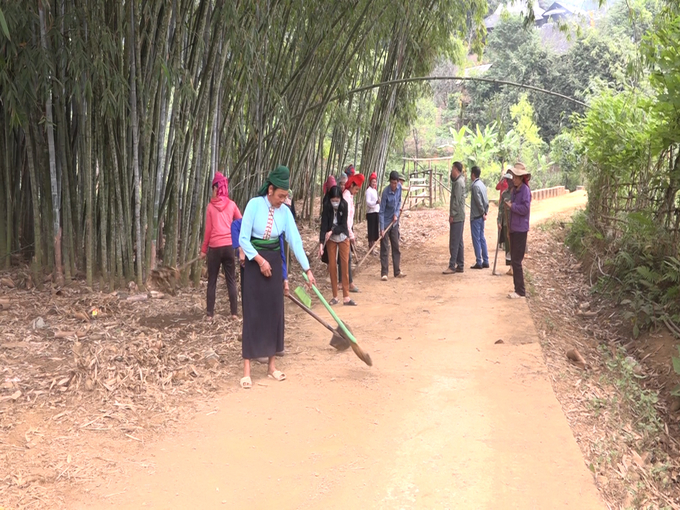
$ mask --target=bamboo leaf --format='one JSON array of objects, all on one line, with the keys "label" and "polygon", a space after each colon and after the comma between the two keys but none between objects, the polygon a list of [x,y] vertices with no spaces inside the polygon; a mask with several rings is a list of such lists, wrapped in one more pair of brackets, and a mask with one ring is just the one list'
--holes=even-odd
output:
[{"label": "bamboo leaf", "polygon": [[0,7],[0,28],[2,31],[5,37],[11,42],[11,38],[7,23],[2,9]]}]

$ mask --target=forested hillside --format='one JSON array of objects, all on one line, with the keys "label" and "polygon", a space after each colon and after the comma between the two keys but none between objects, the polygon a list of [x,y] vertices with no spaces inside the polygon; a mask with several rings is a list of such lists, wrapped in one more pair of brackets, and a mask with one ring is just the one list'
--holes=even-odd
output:
[{"label": "forested hillside", "polygon": [[[436,83],[430,96],[418,101],[418,120],[395,152],[411,157],[432,157],[452,154],[457,158],[489,169],[497,179],[502,164],[520,159],[530,165],[534,173],[534,187],[565,185],[571,189],[584,182],[578,144],[574,131],[575,117],[585,114],[586,106],[532,90],[483,82],[468,81],[464,83]],[[544,89],[587,103],[605,87],[620,91],[640,83],[643,74],[638,51],[641,42],[653,27],[652,19],[662,11],[663,3],[655,0],[603,2],[601,8],[586,12],[577,10],[567,19],[535,25],[505,9],[501,2],[490,2],[488,13],[501,9],[500,20],[488,34],[482,59],[471,54],[462,67],[446,61],[440,61],[435,71],[437,75],[466,75],[514,82]],[[547,7],[552,2],[538,2]]]}]

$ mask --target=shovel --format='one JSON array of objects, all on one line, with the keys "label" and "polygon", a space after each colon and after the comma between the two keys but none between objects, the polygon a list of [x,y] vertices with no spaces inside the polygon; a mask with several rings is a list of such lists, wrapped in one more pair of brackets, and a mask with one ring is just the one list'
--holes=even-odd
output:
[{"label": "shovel", "polygon": [[[288,298],[310,315],[327,329],[332,332],[333,335],[330,342],[330,345],[339,351],[344,351],[350,347],[350,341],[342,335],[342,332],[339,327],[335,329],[317,315],[304,303],[296,297],[289,293]],[[311,304],[311,299],[304,292],[302,288],[298,287],[295,292],[300,297],[300,290],[305,295]]]}]

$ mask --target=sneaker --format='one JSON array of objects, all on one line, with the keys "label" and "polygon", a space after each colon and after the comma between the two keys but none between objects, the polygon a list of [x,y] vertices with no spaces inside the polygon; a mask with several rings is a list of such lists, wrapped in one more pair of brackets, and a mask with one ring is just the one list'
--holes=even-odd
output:
[{"label": "sneaker", "polygon": [[489,268],[490,266],[488,262],[486,262],[482,264],[482,268]]},{"label": "sneaker", "polygon": [[482,265],[476,263],[475,265],[471,266],[470,265],[470,269],[479,269],[481,270],[483,268]]},{"label": "sneaker", "polygon": [[458,266],[455,271],[458,273],[462,273],[464,272],[464,268],[462,266]]},{"label": "sneaker", "polygon": [[405,273],[401,272],[396,275],[395,274],[395,278],[405,278],[407,275]]},{"label": "sneaker", "polygon": [[516,293],[517,292],[513,292],[509,294],[508,293],[508,298],[511,299],[525,299],[525,296],[522,296]]},{"label": "sneaker", "polygon": [[381,278],[382,281],[386,281],[388,280],[388,276],[387,275],[383,275]]},{"label": "sneaker", "polygon": [[448,268],[441,273],[447,275],[456,273],[456,270],[449,267],[450,268]]}]

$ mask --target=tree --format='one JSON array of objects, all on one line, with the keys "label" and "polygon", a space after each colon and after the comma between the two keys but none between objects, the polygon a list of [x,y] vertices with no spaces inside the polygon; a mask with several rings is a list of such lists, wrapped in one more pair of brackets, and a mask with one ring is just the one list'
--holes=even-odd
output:
[{"label": "tree", "polygon": [[[542,42],[537,29],[526,27],[520,18],[505,16],[489,36],[485,59],[493,65],[484,77],[495,79],[503,79],[536,86],[572,97],[585,97],[591,89],[592,83],[598,81],[612,84],[621,88],[626,78],[626,69],[635,52],[635,47],[629,40],[597,28],[589,28],[570,34],[573,39],[566,54],[558,55]],[[511,105],[517,103],[523,94],[533,106],[543,139],[548,142],[564,128],[571,126],[570,116],[583,113],[583,108],[568,101],[532,92],[527,92],[513,88],[474,82],[466,85],[469,101],[464,110],[464,121],[471,125],[497,122],[508,124],[510,120],[509,109]]]},{"label": "tree", "polygon": [[582,152],[579,146],[578,141],[571,132],[565,131],[553,139],[550,145],[550,154],[551,158],[559,168],[563,175],[564,181],[564,186],[572,191],[581,181],[580,173],[582,168]]},{"label": "tree", "polygon": [[265,3],[221,0],[177,0],[173,2],[130,0],[36,0],[25,2],[0,0],[0,201],[0,257],[13,250],[31,247],[36,276],[55,267],[68,277],[84,270],[88,285],[115,285],[135,279],[141,285],[157,261],[176,266],[196,255],[213,173],[219,168],[230,176],[230,194],[242,208],[274,166],[285,163],[293,169],[292,186],[308,217],[325,174],[353,161],[366,174],[374,170],[383,175],[391,141],[397,132],[405,132],[427,87],[422,85],[387,87],[344,96],[343,92],[383,80],[427,74],[443,56],[462,55],[463,40],[479,51],[486,5],[482,0],[417,0],[405,3],[386,0],[360,0],[342,3],[289,0]]}]

